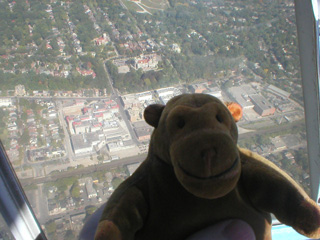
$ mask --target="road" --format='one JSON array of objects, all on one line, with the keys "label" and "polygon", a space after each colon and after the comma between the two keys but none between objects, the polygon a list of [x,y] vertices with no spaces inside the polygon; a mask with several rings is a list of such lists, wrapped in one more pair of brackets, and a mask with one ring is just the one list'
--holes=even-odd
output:
[{"label": "road", "polygon": [[293,123],[288,123],[276,126],[273,126],[266,129],[261,129],[251,132],[244,133],[240,135],[239,136],[239,140],[248,138],[252,137],[256,135],[260,135],[267,134],[275,133],[286,130],[296,127],[304,125],[304,121],[302,119],[301,121],[291,122]]},{"label": "road", "polygon": [[126,165],[143,161],[146,158],[147,154],[143,154],[131,157],[117,160],[102,164],[92,165],[85,168],[76,169],[59,173],[53,175],[49,175],[45,177],[37,178],[27,178],[22,180],[21,183],[23,187],[33,184],[39,184],[54,181],[58,179],[63,178],[74,176],[78,176],[84,174],[95,172],[97,171],[111,169],[120,166]]},{"label": "road", "polygon": [[117,102],[117,103],[119,107],[119,112],[121,115],[123,120],[124,120],[128,130],[130,134],[132,139],[136,145],[139,145],[139,141],[138,140],[131,124],[120,101],[120,97],[117,90],[115,89],[114,89],[112,80],[110,76],[106,67],[106,60],[103,64],[105,72],[107,77],[112,91],[112,95],[111,99],[112,99]]},{"label": "road", "polygon": [[36,199],[37,199],[37,203],[39,212],[39,216],[38,218],[41,222],[45,222],[42,220],[47,220],[49,216],[48,213],[48,208],[47,199],[47,195],[46,197],[44,193],[43,195],[43,184],[39,184],[38,187],[38,195]]},{"label": "road", "polygon": [[124,3],[123,4],[122,0],[119,0],[120,5],[125,9],[128,10],[128,9]]},{"label": "road", "polygon": [[74,161],[75,160],[75,156],[73,151],[70,138],[69,133],[67,129],[66,120],[65,122],[64,117],[62,109],[63,108],[62,105],[61,101],[56,101],[56,105],[58,109],[58,114],[59,120],[64,132],[64,145],[66,150],[67,156],[70,160]]}]

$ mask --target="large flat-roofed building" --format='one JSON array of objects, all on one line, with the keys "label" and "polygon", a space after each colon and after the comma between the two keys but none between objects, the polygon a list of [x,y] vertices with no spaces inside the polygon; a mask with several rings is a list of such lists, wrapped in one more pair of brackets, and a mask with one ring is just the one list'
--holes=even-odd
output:
[{"label": "large flat-roofed building", "polygon": [[85,121],[81,122],[81,121],[79,122],[74,122],[73,124],[74,130],[76,134],[80,134],[84,133],[89,132],[90,127],[90,123],[89,121]]},{"label": "large flat-roofed building", "polygon": [[145,101],[152,100],[152,93],[149,91],[145,92],[137,93],[136,95],[139,101]]},{"label": "large flat-roofed building", "polygon": [[276,109],[271,104],[271,103],[262,96],[257,94],[254,94],[249,96],[254,105],[254,110],[259,114],[262,116],[274,115]]},{"label": "large flat-roofed building", "polygon": [[93,147],[103,140],[104,139],[100,139],[101,134],[97,133],[99,132],[96,132],[92,133],[88,133],[73,135],[71,137],[73,149],[75,154],[82,154],[89,153],[93,151]]},{"label": "large flat-roofed building", "polygon": [[151,136],[152,130],[148,129],[150,128],[143,129],[145,128],[137,128],[139,129],[134,129],[134,130],[139,141],[146,141],[150,140]]},{"label": "large flat-roofed building", "polygon": [[277,96],[284,98],[289,98],[291,94],[291,93],[285,91],[273,85],[270,85],[265,89],[269,92]]},{"label": "large flat-roofed building", "polygon": [[130,94],[126,95],[120,97],[123,107],[127,109],[133,107],[140,107],[142,104],[136,96],[136,94]]},{"label": "large flat-roofed building", "polygon": [[212,87],[214,88],[210,88],[209,91],[210,92],[204,92],[207,94],[215,97],[219,99],[222,99],[222,93],[220,88],[218,87]]},{"label": "large flat-roofed building", "polygon": [[126,73],[130,72],[130,68],[126,62],[129,59],[125,58],[123,59],[118,59],[113,61],[113,63],[116,67],[117,65],[118,71],[118,73]]},{"label": "large flat-roofed building", "polygon": [[156,92],[158,95],[161,102],[165,105],[166,105],[168,101],[172,98],[181,94],[181,93],[180,89],[172,87],[168,87],[170,88],[164,88],[156,90]]},{"label": "large flat-roofed building", "polygon": [[118,151],[126,150],[127,149],[134,148],[135,146],[133,141],[131,140],[124,141],[120,140],[120,141],[108,143],[107,146],[108,149],[110,153]]},{"label": "large flat-roofed building", "polygon": [[144,121],[140,121],[133,124],[134,128],[134,130],[139,141],[145,141],[150,140],[151,134],[153,130],[153,128]]},{"label": "large flat-roofed building", "polygon": [[133,109],[129,109],[128,108],[127,113],[129,119],[132,123],[134,122],[141,121],[142,117],[142,114],[140,109],[138,108],[131,108]]},{"label": "large flat-roofed building", "polygon": [[12,102],[11,98],[0,98],[0,107],[7,107],[12,105]]},{"label": "large flat-roofed building", "polygon": [[169,87],[167,88],[157,89],[156,92],[157,93],[159,97],[164,97],[169,95],[173,95],[175,91],[174,92],[175,88],[171,87]]},{"label": "large flat-roofed building", "polygon": [[241,105],[243,109],[252,109],[254,106],[249,97],[250,95],[257,94],[257,92],[248,84],[246,85],[245,85],[233,87],[230,88],[229,91],[232,96],[237,103]]}]

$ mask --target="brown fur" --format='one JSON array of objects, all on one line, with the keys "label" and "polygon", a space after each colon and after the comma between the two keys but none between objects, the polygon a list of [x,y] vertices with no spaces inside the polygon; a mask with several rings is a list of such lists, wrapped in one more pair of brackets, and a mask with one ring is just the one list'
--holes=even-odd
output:
[{"label": "brown fur", "polygon": [[294,181],[285,173],[266,159],[245,149],[237,148],[238,133],[234,118],[239,121],[239,110],[234,104],[230,110],[216,98],[202,94],[181,95],[170,100],[166,106],[152,105],[146,108],[145,115],[146,122],[155,127],[151,140],[148,157],[135,173],[120,185],[115,191],[108,202],[96,232],[96,239],[125,240],[133,239],[150,240],[182,240],[199,230],[226,219],[241,219],[248,223],[253,229],[257,240],[271,239],[271,220],[270,213],[275,214],[279,220],[286,224],[293,226],[297,231],[309,237],[320,237],[320,209]]}]

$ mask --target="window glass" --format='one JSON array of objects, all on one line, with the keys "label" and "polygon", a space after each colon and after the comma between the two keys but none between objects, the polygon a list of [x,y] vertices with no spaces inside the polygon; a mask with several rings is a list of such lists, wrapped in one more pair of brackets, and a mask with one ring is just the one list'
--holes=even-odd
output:
[{"label": "window glass", "polygon": [[49,239],[76,239],[85,220],[108,199],[115,188],[134,171],[146,156],[152,128],[143,121],[143,109],[150,103],[166,103],[171,97],[183,93],[206,93],[220,98],[224,101],[236,101],[244,107],[244,117],[238,124],[240,134],[239,145],[261,154],[288,172],[309,194],[310,190],[302,91],[293,0],[244,0],[240,1],[202,0],[156,0],[82,1],[38,0],[16,1],[0,1],[0,95],[0,138],[33,208]]},{"label": "window glass", "polygon": [[2,214],[0,212],[0,239],[7,240],[15,240],[15,239],[12,235],[10,230],[3,218]]}]

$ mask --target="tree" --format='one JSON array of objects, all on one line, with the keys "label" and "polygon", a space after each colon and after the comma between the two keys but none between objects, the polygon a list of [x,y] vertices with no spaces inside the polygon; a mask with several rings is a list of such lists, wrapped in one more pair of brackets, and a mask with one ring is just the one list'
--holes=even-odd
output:
[{"label": "tree", "polygon": [[114,189],[116,189],[123,181],[124,180],[118,177],[114,177],[116,178],[113,178],[111,183]]},{"label": "tree", "polygon": [[78,184],[78,182],[74,184],[73,185],[71,189],[71,196],[74,198],[80,198],[80,188]]},{"label": "tree", "polygon": [[90,206],[86,207],[86,215],[89,216],[93,214],[97,209],[97,207],[95,206]]},{"label": "tree", "polygon": [[20,106],[21,106],[28,109],[29,107],[30,109],[31,105],[30,101],[29,101],[25,99],[21,99],[19,100]]},{"label": "tree", "polygon": [[21,145],[25,145],[29,144],[30,140],[29,131],[26,127],[26,130],[25,128],[19,140],[19,142]]},{"label": "tree", "polygon": [[21,115],[21,119],[24,121],[26,121],[28,116],[26,112],[23,112]]},{"label": "tree", "polygon": [[56,231],[56,224],[54,220],[50,221],[45,224],[45,228],[47,232],[49,235],[55,233]]},{"label": "tree", "polygon": [[98,162],[99,161],[103,161],[104,159],[104,155],[100,155],[98,156],[97,157]]},{"label": "tree", "polygon": [[64,240],[75,240],[76,238],[76,237],[73,231],[71,230],[67,230],[64,237]]}]

